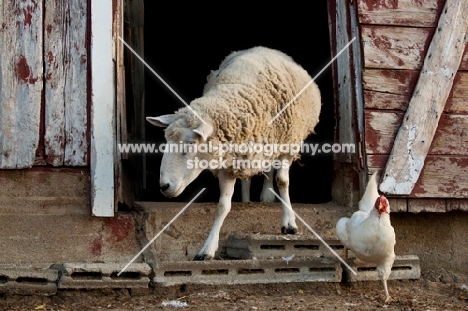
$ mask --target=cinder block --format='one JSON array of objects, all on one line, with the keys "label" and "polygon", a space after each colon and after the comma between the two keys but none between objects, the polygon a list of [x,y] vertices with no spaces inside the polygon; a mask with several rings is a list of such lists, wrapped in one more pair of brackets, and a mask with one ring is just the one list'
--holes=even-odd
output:
[{"label": "cinder block", "polygon": [[54,295],[57,291],[57,287],[56,283],[58,278],[58,271],[53,269],[27,266],[29,267],[17,267],[9,266],[11,267],[0,266],[0,293],[14,294],[19,295]]},{"label": "cinder block", "polygon": [[120,276],[116,275],[125,267],[125,264],[105,263],[64,263],[61,269],[62,274],[58,284],[58,289],[80,289],[84,288],[89,289],[116,288],[148,288],[150,280],[151,267],[145,263],[132,263]]},{"label": "cinder block", "polygon": [[[400,256],[397,256],[392,267],[392,271],[388,280],[416,279],[419,279],[421,274],[420,264],[418,256],[414,255],[404,255]],[[378,281],[379,279],[375,264],[366,263],[356,258],[349,258],[347,262],[357,273],[357,275],[354,274],[346,268],[343,268],[343,278],[345,282],[364,281]]]},{"label": "cinder block", "polygon": [[158,263],[155,269],[155,276],[152,282],[167,286],[185,284],[207,284],[212,285],[278,283],[289,282],[340,282],[342,277],[342,269],[339,263],[323,258],[295,258],[287,262],[281,259],[243,260],[224,260],[202,261],[170,261]]},{"label": "cinder block", "polygon": [[[250,235],[234,234],[228,237],[227,246],[227,253],[229,257],[246,259],[255,258],[259,259],[284,256],[287,254],[295,254],[296,257],[316,257],[333,256],[327,247],[321,241],[310,236],[290,235]],[[338,255],[342,256],[344,251],[344,247],[340,241],[336,239],[326,239],[324,240]]]}]

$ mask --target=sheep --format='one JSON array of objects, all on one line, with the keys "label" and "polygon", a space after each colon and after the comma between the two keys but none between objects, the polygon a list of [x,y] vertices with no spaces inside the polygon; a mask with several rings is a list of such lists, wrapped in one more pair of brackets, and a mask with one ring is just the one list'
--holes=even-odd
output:
[{"label": "sheep", "polygon": [[[322,103],[319,89],[308,73],[289,56],[277,50],[259,46],[245,50],[233,52],[222,61],[219,68],[209,74],[201,97],[195,99],[187,106],[172,114],[145,118],[153,125],[165,128],[165,136],[168,145],[182,143],[199,147],[203,144],[211,144],[216,147],[225,144],[277,144],[281,146],[298,146],[312,133],[319,120],[319,116]],[[276,169],[276,182],[282,202],[282,212],[281,233],[294,235],[297,231],[294,212],[291,208],[289,194],[289,165],[299,157],[300,148],[280,148],[268,153],[245,153],[240,148],[224,153],[213,148],[212,153],[189,149],[182,152],[164,153],[161,163],[160,180],[160,190],[167,197],[177,197],[205,168],[192,164],[207,161],[219,161],[220,165],[207,168],[219,179],[220,195],[215,218],[210,232],[202,248],[195,256],[194,260],[212,260],[218,247],[220,229],[231,208],[231,202],[236,178],[247,179],[268,169]],[[248,160],[251,165],[241,166],[236,164],[239,159]],[[260,162],[266,166],[252,165]],[[270,122],[280,112],[276,119]]]}]

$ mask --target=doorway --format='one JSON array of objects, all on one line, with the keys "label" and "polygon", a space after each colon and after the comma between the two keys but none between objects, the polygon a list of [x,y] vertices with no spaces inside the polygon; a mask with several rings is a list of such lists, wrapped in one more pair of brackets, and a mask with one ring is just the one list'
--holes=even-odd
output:
[{"label": "doorway", "polygon": [[[247,7],[235,5],[205,8],[198,5],[191,7],[175,2],[162,4],[155,0],[144,1],[145,9],[144,40],[145,44],[144,53],[146,62],[188,103],[201,95],[206,78],[210,71],[218,68],[222,60],[231,52],[257,46],[264,46],[277,49],[289,55],[306,70],[313,78],[331,59],[327,4],[326,0],[314,1],[312,9],[307,6],[278,6],[270,4],[266,7]],[[324,203],[331,200],[331,188],[333,168],[333,154],[303,155],[300,160],[293,163],[290,172],[290,197],[292,203]],[[159,190],[159,170],[162,154],[146,154],[146,187],[143,191],[141,201],[189,201],[203,187],[208,188],[198,201],[215,202],[219,199],[218,181],[209,171],[203,172],[179,197],[170,199],[163,196]],[[316,135],[312,135],[307,138],[306,143],[333,143],[335,122],[334,115],[332,72],[330,66],[316,80],[322,95],[322,107],[319,124],[315,128]],[[172,113],[185,105],[150,71],[145,69],[145,116],[155,116]],[[163,130],[147,123],[145,127],[146,142],[159,144],[165,142]],[[258,202],[262,186],[262,176],[256,176],[252,179],[251,200]],[[233,201],[241,201],[241,186],[238,180]]]}]

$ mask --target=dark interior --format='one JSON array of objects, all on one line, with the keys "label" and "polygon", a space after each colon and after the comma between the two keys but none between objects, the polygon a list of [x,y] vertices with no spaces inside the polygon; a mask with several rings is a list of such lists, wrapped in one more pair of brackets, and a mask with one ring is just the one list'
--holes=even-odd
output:
[{"label": "dark interior", "polygon": [[[257,46],[264,46],[277,49],[289,55],[313,77],[331,60],[327,5],[326,0],[314,1],[314,6],[262,5],[249,7],[232,5],[204,8],[199,6],[191,7],[175,2],[161,4],[153,0],[147,0],[145,4],[145,61],[188,103],[201,95],[207,76],[211,70],[217,69],[222,60],[231,52]],[[294,163],[290,171],[290,195],[292,203],[323,203],[331,200],[331,187],[333,154],[312,155],[303,154],[301,160]],[[147,183],[141,199],[147,201],[189,201],[203,187],[208,188],[197,201],[214,202],[219,198],[218,182],[211,172],[205,171],[177,198],[168,199],[159,192],[159,170],[162,154],[152,154],[147,156]],[[333,143],[334,115],[331,66],[315,80],[321,91],[323,104],[319,123],[316,127],[316,135],[309,136],[306,142],[313,143]],[[150,71],[146,69],[146,116],[155,116],[172,113],[185,105]],[[163,130],[146,123],[146,143],[165,143]],[[262,176],[256,176],[252,179],[251,200],[258,202],[262,185]],[[238,180],[233,201],[241,201],[241,186]]]}]

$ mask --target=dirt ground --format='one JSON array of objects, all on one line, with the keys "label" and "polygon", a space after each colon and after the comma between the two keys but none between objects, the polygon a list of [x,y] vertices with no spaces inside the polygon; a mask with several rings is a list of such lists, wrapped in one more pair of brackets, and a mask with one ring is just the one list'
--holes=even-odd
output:
[{"label": "dirt ground", "polygon": [[190,285],[162,288],[155,288],[150,291],[112,290],[66,291],[62,290],[56,295],[50,297],[34,296],[18,296],[0,295],[0,310],[112,310],[116,311],[143,310],[374,310],[384,308],[384,310],[468,310],[468,277],[443,270],[433,271],[423,271],[421,280],[407,280],[389,281],[389,290],[393,300],[388,304],[383,303],[384,294],[381,282],[360,282],[352,284],[314,283],[288,283],[272,285],[250,285],[220,286]]}]

